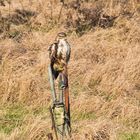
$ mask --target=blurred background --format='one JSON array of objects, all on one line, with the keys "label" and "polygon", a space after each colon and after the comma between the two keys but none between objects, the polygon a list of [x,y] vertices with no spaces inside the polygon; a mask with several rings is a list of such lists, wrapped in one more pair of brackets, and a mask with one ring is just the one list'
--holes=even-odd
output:
[{"label": "blurred background", "polygon": [[68,40],[71,45],[72,49],[71,59],[68,67],[69,71],[69,79],[72,123],[72,136],[74,140],[140,140],[140,50],[140,0],[134,0],[60,0],[0,0],[0,140],[44,140],[48,139],[48,133],[51,133],[51,121],[48,108],[51,102],[51,97],[48,79],[48,73],[47,69],[49,62],[47,48],[53,42],[58,32],[66,32],[68,36]]}]

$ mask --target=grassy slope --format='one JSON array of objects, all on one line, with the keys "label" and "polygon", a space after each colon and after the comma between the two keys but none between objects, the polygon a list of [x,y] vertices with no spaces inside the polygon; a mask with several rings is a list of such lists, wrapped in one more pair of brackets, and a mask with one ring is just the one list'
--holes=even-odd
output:
[{"label": "grassy slope", "polygon": [[[78,37],[74,32],[67,37],[72,47],[72,52],[71,61],[69,65],[69,77],[70,81],[71,103],[73,138],[76,139],[114,140],[136,140],[140,139],[139,128],[140,120],[140,111],[139,107],[140,99],[139,92],[140,84],[140,40],[139,36],[140,32],[139,27],[139,14],[137,11],[132,17],[126,16],[121,16],[116,19],[113,27],[106,29],[95,27],[94,31],[86,32],[82,37]],[[30,29],[29,24],[24,24],[16,26],[14,24],[10,32],[10,39],[7,38],[0,40],[0,67],[0,99],[1,103],[0,108],[0,139],[4,140],[7,139],[13,140],[18,139],[29,140],[33,140],[45,139],[50,131],[51,125],[48,111],[48,107],[50,103],[50,94],[47,73],[48,58],[47,49],[48,45],[53,42],[57,32],[61,30],[65,31],[64,27],[59,28],[55,25],[49,23],[47,18],[47,24],[44,18],[45,14],[50,15],[50,10],[43,8],[46,6],[40,7],[43,5],[34,2],[32,8],[28,6],[27,9],[29,9],[40,12],[35,21],[34,19],[30,19],[33,27],[31,32],[28,30]],[[22,3],[14,3],[12,8],[22,7],[22,5],[27,6],[28,2],[27,0]],[[19,36],[20,43],[14,36],[19,33],[23,33],[21,40]],[[54,19],[55,17],[55,13],[58,13],[60,6],[54,10]],[[1,10],[5,15],[8,5]],[[2,36],[7,36],[7,33],[2,33]],[[47,6],[47,2],[42,4]],[[38,24],[42,24],[38,28]],[[109,11],[113,14],[112,10]],[[134,4],[132,8],[135,8]]]}]

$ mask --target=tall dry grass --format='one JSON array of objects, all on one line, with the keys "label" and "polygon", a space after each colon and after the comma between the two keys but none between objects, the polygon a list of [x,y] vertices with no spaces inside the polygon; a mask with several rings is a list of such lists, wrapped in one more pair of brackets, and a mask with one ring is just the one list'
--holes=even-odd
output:
[{"label": "tall dry grass", "polygon": [[[7,112],[8,106],[12,106],[15,104],[21,104],[30,110],[23,118],[21,125],[18,125],[12,129],[9,135],[5,133],[0,133],[0,139],[5,140],[27,139],[32,140],[47,139],[50,132],[51,125],[48,113],[35,115],[33,112],[40,107],[49,106],[51,100],[47,72],[47,67],[49,62],[48,58],[47,49],[48,45],[53,42],[58,32],[65,31],[68,33],[68,40],[72,46],[72,54],[69,66],[69,80],[71,96],[72,133],[73,139],[106,140],[122,140],[121,135],[132,137],[134,133],[138,134],[140,130],[139,123],[140,125],[140,110],[139,106],[140,98],[140,53],[139,49],[140,43],[140,31],[139,27],[140,19],[139,4],[137,0],[122,1],[124,2],[110,0],[106,2],[99,0],[96,4],[101,6],[103,8],[103,12],[109,16],[117,16],[112,26],[106,29],[102,28],[97,25],[91,30],[85,30],[84,34],[79,38],[72,26],[65,30],[65,23],[67,12],[72,12],[72,19],[74,23],[77,16],[77,11],[70,7],[69,11],[64,8],[59,21],[58,20],[62,4],[57,1],[49,1],[41,0],[37,2],[29,1],[12,1],[10,11],[11,16],[16,14],[15,9],[35,11],[38,15],[31,17],[29,17],[28,22],[18,25],[11,23],[10,30],[4,30],[0,35],[1,38],[0,43],[0,100],[1,104],[0,109],[0,125],[10,123],[10,120],[6,121],[4,117]],[[95,2],[88,0],[90,1],[81,3],[81,8],[88,8],[95,7]],[[6,2],[6,6],[1,9],[2,17],[7,18],[9,6]],[[22,20],[25,20],[24,15],[20,14]],[[84,15],[80,15],[82,20],[83,16]],[[135,137],[140,138],[137,135]]]}]

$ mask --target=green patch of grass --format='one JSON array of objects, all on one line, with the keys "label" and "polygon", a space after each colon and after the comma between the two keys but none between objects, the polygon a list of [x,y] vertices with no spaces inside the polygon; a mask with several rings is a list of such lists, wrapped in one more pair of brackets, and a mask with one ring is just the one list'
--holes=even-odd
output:
[{"label": "green patch of grass", "polygon": [[16,120],[20,120],[24,118],[25,114],[29,113],[28,112],[28,111],[25,107],[18,105],[12,105],[14,106],[9,106],[11,107],[7,108],[7,112],[5,116],[6,119]]},{"label": "green patch of grass", "polygon": [[28,110],[24,107],[20,105],[11,105],[13,106],[3,107],[2,110],[5,111],[5,115],[4,113],[1,117],[0,115],[0,132],[3,132],[8,134],[16,127],[18,127],[22,125],[23,120],[25,116],[28,112]]},{"label": "green patch of grass", "polygon": [[140,140],[140,134],[138,133],[134,133],[136,132],[132,133],[123,133],[119,135],[119,140]]},{"label": "green patch of grass", "polygon": [[96,118],[96,116],[94,112],[74,112],[72,115],[72,120],[73,122],[76,121],[91,120],[95,120]]},{"label": "green patch of grass", "polygon": [[8,134],[14,129],[18,127],[20,128],[24,125],[24,121],[26,121],[25,116],[28,120],[27,116],[35,116],[33,117],[41,116],[43,120],[44,119],[48,118],[49,113],[48,113],[49,111],[47,106],[43,106],[34,108],[28,107],[26,105],[20,104],[14,104],[16,105],[11,104],[11,105],[0,106],[0,132],[7,134]]}]

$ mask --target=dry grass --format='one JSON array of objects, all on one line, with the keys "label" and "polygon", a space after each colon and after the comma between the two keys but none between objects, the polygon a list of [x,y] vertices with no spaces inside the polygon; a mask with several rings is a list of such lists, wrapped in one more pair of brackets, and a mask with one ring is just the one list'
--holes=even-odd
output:
[{"label": "dry grass", "polygon": [[[15,9],[35,11],[37,15],[29,18],[27,23],[16,25],[12,23],[9,30],[4,30],[0,35],[0,96],[0,140],[40,140],[47,139],[47,134],[51,132],[51,127],[49,115],[47,107],[49,106],[51,100],[47,73],[47,66],[49,62],[48,58],[47,49],[48,45],[54,41],[57,32],[64,31],[68,32],[68,39],[72,47],[72,54],[69,66],[69,73],[71,98],[72,134],[73,139],[80,140],[84,139],[95,140],[137,140],[140,138],[139,134],[140,128],[140,75],[140,35],[139,25],[140,21],[140,14],[139,10],[140,6],[137,0],[130,0],[127,2],[121,3],[111,0],[106,3],[102,1],[102,5],[104,5],[103,12],[110,16],[119,16],[115,20],[112,27],[104,29],[96,25],[92,30],[85,30],[84,34],[80,37],[78,36],[73,28],[65,29],[65,15],[67,15],[67,10],[64,8],[59,22],[58,20],[61,4],[56,0],[51,3],[44,0],[37,2],[28,3],[32,1],[16,1],[12,3],[10,11],[11,15],[15,15]],[[6,6],[1,8],[1,13],[3,17],[7,17],[8,13],[8,5],[5,1]],[[94,2],[89,0],[89,3],[84,2],[80,8],[85,8],[94,7]],[[73,12],[73,21],[77,18],[75,9],[69,9]],[[97,4],[101,4],[101,0],[99,0]],[[12,107],[16,105],[18,106],[16,108]]]}]

